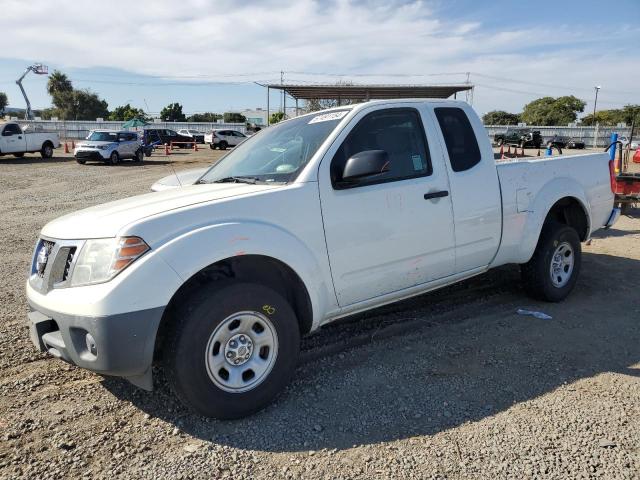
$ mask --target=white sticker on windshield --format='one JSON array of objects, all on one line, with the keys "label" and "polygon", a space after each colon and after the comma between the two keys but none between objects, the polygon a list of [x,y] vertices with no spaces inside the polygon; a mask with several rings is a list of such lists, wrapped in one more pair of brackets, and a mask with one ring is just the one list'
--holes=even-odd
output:
[{"label": "white sticker on windshield", "polygon": [[308,123],[309,124],[317,123],[322,122],[334,120],[338,120],[344,117],[350,111],[346,110],[348,111],[344,111],[332,112],[319,115],[312,118]]}]

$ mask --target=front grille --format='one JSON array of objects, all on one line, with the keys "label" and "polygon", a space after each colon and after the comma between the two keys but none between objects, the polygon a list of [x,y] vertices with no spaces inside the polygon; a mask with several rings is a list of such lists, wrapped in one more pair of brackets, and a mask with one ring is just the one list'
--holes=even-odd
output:
[{"label": "front grille", "polygon": [[68,253],[61,281],[65,281],[68,279],[70,268],[72,264],[76,250],[76,247],[73,247],[69,249],[69,253]]},{"label": "front grille", "polygon": [[95,157],[99,155],[97,151],[79,151],[75,153],[76,158],[83,159],[90,159]]}]

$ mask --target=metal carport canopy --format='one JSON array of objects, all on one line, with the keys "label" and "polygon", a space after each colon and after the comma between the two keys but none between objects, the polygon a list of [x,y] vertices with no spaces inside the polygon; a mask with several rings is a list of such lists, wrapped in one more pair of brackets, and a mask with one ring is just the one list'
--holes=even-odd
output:
[{"label": "metal carport canopy", "polygon": [[321,85],[269,84],[265,86],[269,89],[283,90],[296,100],[335,99],[369,100],[380,99],[417,98],[447,98],[459,92],[470,90],[474,87],[470,84],[450,85],[334,85],[329,84]]}]

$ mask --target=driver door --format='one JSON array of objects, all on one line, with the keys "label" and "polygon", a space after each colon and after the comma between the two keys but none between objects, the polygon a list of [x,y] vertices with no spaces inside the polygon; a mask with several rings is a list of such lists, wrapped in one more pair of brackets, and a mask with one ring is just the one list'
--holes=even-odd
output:
[{"label": "driver door", "polygon": [[[343,132],[325,156],[319,169],[319,185],[324,227],[329,259],[338,303],[343,307],[427,283],[455,273],[455,244],[452,205],[448,177],[429,116],[421,114],[417,108],[382,108],[364,111],[351,122],[357,122],[349,132]],[[360,152],[370,150],[384,150],[389,155],[389,171],[381,174],[371,183],[362,183],[347,188],[339,186],[341,172],[348,158]]]},{"label": "driver door", "polygon": [[26,141],[20,128],[15,124],[9,124],[4,127],[2,134],[3,144],[2,153],[11,153],[24,152],[26,148]]}]

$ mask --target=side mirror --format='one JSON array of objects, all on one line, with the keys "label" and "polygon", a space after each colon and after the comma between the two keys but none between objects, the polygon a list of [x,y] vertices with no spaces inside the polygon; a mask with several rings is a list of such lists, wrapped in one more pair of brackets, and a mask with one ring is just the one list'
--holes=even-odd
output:
[{"label": "side mirror", "polygon": [[347,188],[370,180],[374,177],[383,173],[389,171],[389,157],[387,152],[383,150],[366,150],[358,153],[352,156],[346,161],[342,175],[342,179],[340,183],[343,188]]}]

